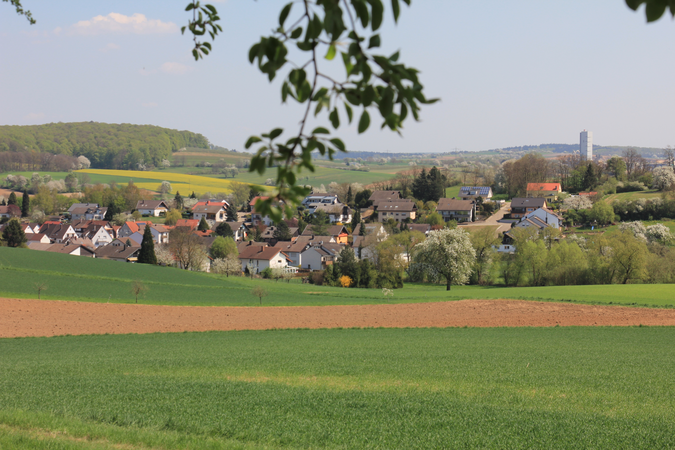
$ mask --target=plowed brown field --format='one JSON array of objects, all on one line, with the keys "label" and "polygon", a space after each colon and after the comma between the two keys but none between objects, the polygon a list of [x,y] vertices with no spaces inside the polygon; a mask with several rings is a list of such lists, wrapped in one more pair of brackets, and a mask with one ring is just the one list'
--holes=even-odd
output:
[{"label": "plowed brown field", "polygon": [[0,337],[53,336],[60,335],[145,333],[222,330],[253,330],[295,328],[381,327],[454,327],[593,326],[675,325],[675,310],[585,305],[514,300],[469,300],[448,302],[344,306],[284,307],[206,307],[115,304],[0,298]]}]

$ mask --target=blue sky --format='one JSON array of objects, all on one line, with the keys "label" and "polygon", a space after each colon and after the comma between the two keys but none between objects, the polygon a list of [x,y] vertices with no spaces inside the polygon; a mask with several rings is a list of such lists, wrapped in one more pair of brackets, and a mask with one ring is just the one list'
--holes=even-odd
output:
[{"label": "blue sky", "polygon": [[[675,115],[675,24],[669,16],[654,24],[646,24],[643,11],[631,12],[621,0],[478,1],[415,0],[410,8],[403,8],[398,26],[393,25],[390,14],[382,32],[385,54],[401,49],[401,61],[419,69],[428,97],[441,97],[441,102],[423,108],[420,123],[408,122],[401,137],[380,128],[376,120],[366,134],[358,135],[353,126],[338,130],[350,150],[412,152],[474,150],[545,143],[577,143],[580,130],[592,130],[595,144],[661,147],[675,144],[671,129]],[[38,24],[31,26],[6,3],[0,3],[0,125],[19,125],[80,121],[149,124],[203,133],[214,144],[241,150],[248,136],[280,126],[290,132],[295,131],[303,110],[294,104],[281,105],[278,81],[271,84],[247,59],[248,48],[277,24],[277,16],[285,2],[266,0],[229,0],[216,2],[224,31],[215,41],[213,54],[196,63],[190,53],[192,40],[178,31],[191,17],[184,10],[187,0],[139,1],[23,0],[24,7],[31,10]],[[321,62],[327,70],[341,76],[343,69],[339,60]],[[328,123],[325,116],[313,123]]]}]

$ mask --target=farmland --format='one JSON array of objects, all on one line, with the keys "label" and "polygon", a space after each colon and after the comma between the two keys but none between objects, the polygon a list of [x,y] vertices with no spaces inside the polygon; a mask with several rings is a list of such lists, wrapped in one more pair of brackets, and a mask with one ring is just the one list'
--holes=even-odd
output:
[{"label": "farmland", "polygon": [[616,201],[635,200],[641,198],[651,199],[656,198],[660,198],[663,194],[663,192],[655,190],[648,190],[650,191],[645,191],[627,192],[615,194],[607,195],[602,199],[608,203],[612,203]]},{"label": "farmland", "polygon": [[0,340],[0,445],[45,448],[45,443],[71,445],[64,448],[245,448],[341,447],[346,448],[437,448],[457,446],[473,448],[666,448],[675,445],[672,361],[675,356],[675,333],[672,328],[571,328],[415,329],[357,329],[224,332],[13,339]]},{"label": "farmland", "polygon": [[12,279],[11,283],[4,282],[0,288],[0,296],[21,298],[36,298],[34,283],[37,277],[49,287],[42,294],[43,298],[100,302],[132,303],[134,299],[130,290],[133,280],[142,279],[148,290],[139,301],[145,304],[163,305],[230,306],[256,306],[258,301],[250,293],[252,288],[261,284],[270,292],[264,303],[269,306],[296,306],[431,302],[468,299],[498,299],[502,298],[651,307],[673,307],[672,285],[611,285],[520,287],[516,288],[468,286],[455,287],[448,293],[443,285],[406,284],[403,289],[396,290],[393,297],[384,298],[381,291],[376,289],[350,289],[320,286],[310,288],[296,279],[290,283],[235,277],[225,278],[198,272],[190,272],[172,268],[121,263],[113,261],[75,257],[53,253],[0,247],[0,276],[5,280]]}]

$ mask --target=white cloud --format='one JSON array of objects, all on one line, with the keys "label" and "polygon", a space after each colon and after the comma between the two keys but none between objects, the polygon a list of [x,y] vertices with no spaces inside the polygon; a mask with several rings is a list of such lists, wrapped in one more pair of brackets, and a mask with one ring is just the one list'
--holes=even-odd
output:
[{"label": "white cloud", "polygon": [[192,68],[183,64],[178,63],[174,62],[165,62],[160,68],[161,71],[166,73],[173,74],[177,74],[179,75],[184,74],[192,70]]},{"label": "white cloud", "polygon": [[120,48],[120,46],[116,44],[112,43],[110,43],[105,46],[105,47],[99,49],[100,52],[107,52],[117,50],[121,49]]},{"label": "white cloud", "polygon": [[39,120],[45,117],[45,114],[43,113],[30,113],[23,117],[24,120],[28,120],[33,121]]},{"label": "white cloud", "polygon": [[98,15],[89,20],[79,21],[70,28],[71,33],[86,35],[92,35],[112,33],[135,34],[152,34],[173,33],[178,32],[179,28],[177,25],[171,22],[163,22],[157,19],[148,19],[145,15],[138,13],[128,16],[117,13],[111,13],[106,16]]},{"label": "white cloud", "polygon": [[158,106],[158,104],[154,102],[150,102],[146,103],[142,103],[142,106],[148,108],[153,108]]}]

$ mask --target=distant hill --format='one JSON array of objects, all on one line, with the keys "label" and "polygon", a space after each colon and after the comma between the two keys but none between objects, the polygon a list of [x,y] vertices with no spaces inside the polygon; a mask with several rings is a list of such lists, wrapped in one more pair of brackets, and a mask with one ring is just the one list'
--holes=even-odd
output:
[{"label": "distant hill", "polygon": [[0,126],[0,151],[49,153],[77,156],[84,155],[90,160],[93,168],[120,169],[137,169],[139,163],[159,165],[163,159],[169,159],[171,153],[187,147],[209,149],[209,140],[202,135],[188,131],[181,131],[149,125],[111,124],[92,122],[80,122],[78,123],[54,123],[32,126]]},{"label": "distant hill", "polygon": [[[558,144],[548,143],[550,144],[530,145],[489,150],[490,151],[513,152],[528,152],[548,153],[571,154],[579,150],[579,144]],[[631,146],[607,146],[593,145],[593,152],[594,156],[610,156],[614,155],[621,156],[624,150]],[[632,147],[636,149],[644,158],[658,158],[663,157],[664,149],[658,148]]]}]

